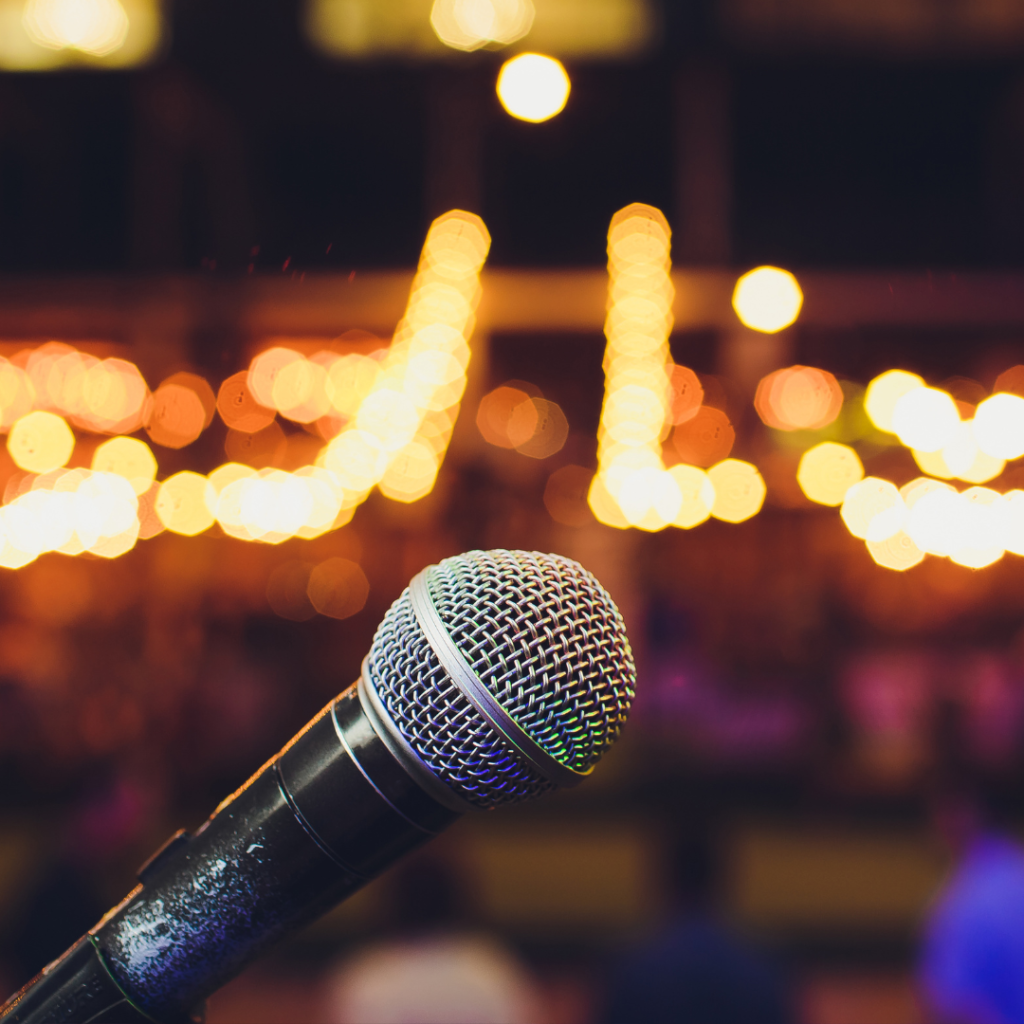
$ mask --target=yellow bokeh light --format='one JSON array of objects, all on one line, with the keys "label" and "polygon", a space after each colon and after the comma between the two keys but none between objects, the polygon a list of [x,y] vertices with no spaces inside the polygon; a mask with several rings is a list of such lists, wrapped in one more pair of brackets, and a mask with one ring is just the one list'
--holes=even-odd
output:
[{"label": "yellow bokeh light", "polygon": [[1004,556],[1006,548],[1008,509],[1001,495],[991,489],[979,486],[969,488],[959,496],[962,512],[959,543],[949,555],[952,561],[968,567],[978,569],[993,564]]},{"label": "yellow bokeh light", "polygon": [[900,370],[891,370],[879,375],[870,382],[865,392],[864,407],[871,422],[880,430],[890,433],[895,432],[892,421],[893,414],[897,401],[909,392],[925,386],[924,380],[916,374]]},{"label": "yellow bokeh light", "polygon": [[803,296],[800,286],[793,274],[777,267],[763,266],[747,272],[737,280],[732,299],[733,308],[740,321],[746,326],[765,333],[775,333],[793,324],[798,318],[803,302]]},{"label": "yellow bokeh light", "polygon": [[806,451],[801,458],[797,472],[797,481],[802,491],[810,500],[824,505],[837,506],[842,504],[850,488],[864,478],[863,465],[855,450],[848,446],[832,442],[824,442]]},{"label": "yellow bokeh light", "polygon": [[937,556],[949,557],[963,546],[966,529],[965,521],[969,513],[962,496],[953,488],[935,481],[935,486],[928,489],[920,488],[906,517],[905,530],[920,550]]},{"label": "yellow bokeh light", "polygon": [[[470,355],[468,341],[475,325],[474,311],[479,298],[479,275],[490,245],[490,237],[480,217],[456,209],[436,219],[429,229],[405,314],[378,369],[369,374],[364,363],[354,367],[370,387],[353,410],[353,391],[339,367],[345,360],[330,364],[324,389],[335,410],[354,414],[318,457],[318,464],[335,475],[342,495],[341,508],[351,509],[364,500],[372,487],[381,483],[392,462],[403,462],[406,467],[427,465],[413,443],[427,447],[439,466],[448,445],[466,380],[465,373]],[[422,497],[433,485],[433,476],[397,468],[384,485],[404,502],[413,494]],[[425,491],[409,482],[414,478],[424,483]]]},{"label": "yellow bokeh light", "polygon": [[156,515],[169,531],[188,536],[195,536],[213,525],[214,517],[209,508],[215,503],[212,486],[205,476],[189,471],[184,471],[173,475],[161,484],[155,504]]},{"label": "yellow bokeh light", "polygon": [[1000,475],[1005,467],[1005,462],[983,452],[975,441],[972,422],[959,422],[951,441],[942,449],[932,452],[925,452],[912,448],[912,454],[919,467],[926,473],[943,479],[956,478],[975,484],[984,483]]},{"label": "yellow bokeh light", "polygon": [[325,389],[328,398],[333,408],[342,415],[350,418],[355,416],[363,400],[373,387],[381,371],[381,362],[377,359],[357,353],[349,353],[333,363],[328,371]]},{"label": "yellow bokeh light", "polygon": [[674,476],[661,467],[649,466],[627,474],[617,488],[616,495],[620,508],[631,526],[650,531],[659,531],[671,523],[681,511],[682,494]]},{"label": "yellow bokeh light", "polygon": [[881,566],[897,571],[905,571],[915,566],[925,559],[925,555],[906,532],[900,530],[887,539],[880,541],[866,541],[866,547],[873,560]]},{"label": "yellow bokeh light", "polygon": [[710,468],[707,474],[713,487],[715,495],[711,513],[715,518],[733,523],[739,523],[757,514],[762,507],[766,492],[764,480],[755,466],[742,460],[728,459]]},{"label": "yellow bokeh light", "polygon": [[141,440],[123,436],[110,439],[97,447],[92,460],[92,470],[118,475],[128,480],[137,495],[142,495],[149,489],[155,479],[157,471],[157,462],[150,448]]},{"label": "yellow bokeh light", "polygon": [[130,23],[126,12],[119,0],[28,0],[24,8],[22,22],[31,39],[39,45],[53,49],[73,48],[97,57],[106,56],[124,45]]},{"label": "yellow bokeh light", "polygon": [[265,350],[252,359],[246,382],[252,395],[259,404],[267,408],[276,408],[274,393],[275,382],[279,373],[291,364],[304,362],[304,355],[292,349],[278,346]]},{"label": "yellow bokeh light", "polygon": [[[676,479],[666,472],[661,450],[663,436],[670,425],[676,392],[672,390],[673,366],[667,340],[672,326],[673,288],[670,273],[670,228],[661,211],[637,202],[614,214],[608,234],[609,306],[606,319],[605,394],[598,434],[598,470],[587,497],[597,520],[620,528],[631,525],[648,530],[664,529],[682,512],[683,494]],[[702,437],[698,409],[681,428]],[[717,436],[709,440],[719,445]]]},{"label": "yellow bokeh light", "polygon": [[710,517],[715,501],[715,489],[707,473],[698,467],[680,463],[667,470],[680,490],[681,500],[679,510],[671,521],[671,525],[684,529],[690,529],[704,522]]},{"label": "yellow bokeh light", "polygon": [[961,422],[957,405],[949,394],[939,389],[927,387],[919,387],[908,391],[896,401],[892,414],[892,429],[906,447],[924,452],[933,452],[944,448],[954,441]]},{"label": "yellow bokeh light", "polygon": [[995,460],[1013,460],[1024,456],[1024,399],[1015,394],[1001,393],[991,396],[977,405],[972,426],[974,438],[981,451]]},{"label": "yellow bokeh light", "polygon": [[439,40],[447,46],[464,51],[473,51],[489,44],[508,45],[527,34],[532,26],[535,13],[532,0],[434,0],[429,20]]},{"label": "yellow bokeh light", "polygon": [[36,397],[35,389],[30,377],[23,369],[0,357],[0,430],[9,430],[14,423],[32,410]]},{"label": "yellow bokeh light", "polygon": [[45,473],[66,465],[74,449],[75,439],[71,429],[63,418],[51,412],[37,410],[19,419],[12,427],[8,438],[7,447],[12,459],[19,468],[34,473]]},{"label": "yellow bokeh light", "polygon": [[605,479],[600,472],[593,476],[587,495],[587,502],[595,518],[602,524],[620,529],[626,529],[631,525],[623,513],[616,499],[609,490]]},{"label": "yellow bokeh light", "polygon": [[413,441],[405,446],[390,463],[379,484],[379,489],[385,496],[401,502],[412,502],[429,493],[433,486],[439,467],[439,461],[433,450],[427,445],[419,441]]},{"label": "yellow bokeh light", "polygon": [[1004,541],[1006,550],[1020,556],[1024,556],[1024,490],[1014,489],[1003,495],[1005,513],[1004,530]]},{"label": "yellow bokeh light", "polygon": [[534,123],[546,121],[561,112],[565,106],[570,92],[570,80],[564,67],[557,59],[534,53],[524,53],[510,59],[501,68],[497,83],[498,96],[507,113],[518,119]]},{"label": "yellow bokeh light", "polygon": [[867,477],[849,488],[842,503],[841,516],[850,533],[859,539],[875,541],[885,541],[902,529],[907,512],[906,506],[897,488],[889,481],[875,477]]}]

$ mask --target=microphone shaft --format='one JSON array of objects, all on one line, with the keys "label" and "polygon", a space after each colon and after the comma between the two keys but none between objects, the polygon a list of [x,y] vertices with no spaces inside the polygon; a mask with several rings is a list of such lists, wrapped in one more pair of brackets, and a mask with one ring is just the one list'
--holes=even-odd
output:
[{"label": "microphone shaft", "polygon": [[[189,1020],[195,1007],[274,943],[327,911],[405,854],[449,826],[460,814],[436,801],[395,758],[365,714],[356,686],[349,687],[237,792],[223,802],[193,837],[180,831],[139,870],[140,884],[69,952],[30,983],[0,1011],[1,1024],[127,1021],[128,1009],[160,1024]],[[81,989],[83,972],[95,993],[86,1016],[67,993]],[[106,1009],[96,1004],[107,998],[120,1000]]]}]

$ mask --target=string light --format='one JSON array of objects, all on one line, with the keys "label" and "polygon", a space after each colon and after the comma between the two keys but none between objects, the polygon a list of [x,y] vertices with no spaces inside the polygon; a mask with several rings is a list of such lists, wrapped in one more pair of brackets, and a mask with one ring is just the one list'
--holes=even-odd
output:
[{"label": "string light", "polygon": [[412,501],[430,492],[447,447],[466,382],[466,368],[470,359],[469,340],[475,324],[475,310],[479,297],[479,276],[490,245],[490,236],[481,218],[456,209],[435,220],[429,229],[405,313],[372,384],[350,423],[328,444],[318,462],[336,475],[346,508],[358,506],[377,483],[393,500]]},{"label": "string light", "polygon": [[658,530],[669,525],[681,509],[683,497],[677,482],[666,470],[661,456],[661,439],[671,413],[671,361],[668,344],[673,318],[674,290],[670,275],[670,229],[661,211],[644,204],[632,204],[613,216],[608,235],[609,306],[606,320],[605,395],[598,432],[598,469],[588,497],[595,516],[608,525]]}]

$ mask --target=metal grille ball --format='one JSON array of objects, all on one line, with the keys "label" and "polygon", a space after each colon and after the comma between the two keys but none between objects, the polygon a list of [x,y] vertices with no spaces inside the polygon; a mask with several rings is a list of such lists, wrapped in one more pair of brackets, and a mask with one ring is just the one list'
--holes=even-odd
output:
[{"label": "metal grille ball", "polygon": [[[588,770],[617,738],[626,719],[635,690],[635,669],[622,618],[611,598],[592,575],[569,558],[533,552],[497,550],[467,552],[426,569],[428,590],[441,619],[461,653],[506,712],[553,758],[576,771]],[[519,756],[452,682],[431,648],[416,619],[407,589],[388,611],[375,636],[367,662],[368,677],[396,725],[429,768],[464,800],[482,809],[532,798],[555,787]]]}]

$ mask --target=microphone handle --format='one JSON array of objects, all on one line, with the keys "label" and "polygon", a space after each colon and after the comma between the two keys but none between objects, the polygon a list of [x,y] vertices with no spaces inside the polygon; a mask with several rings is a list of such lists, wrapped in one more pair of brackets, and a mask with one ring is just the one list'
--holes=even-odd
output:
[{"label": "microphone handle", "polygon": [[405,854],[435,836],[460,816],[426,791],[430,781],[406,757],[370,723],[378,717],[356,683],[329,705],[275,757],[221,805],[193,837],[182,829],[139,869],[139,885],[76,944],[0,1008],[1,1024],[133,1024],[137,1021],[178,1024],[201,1019],[193,1015],[204,999],[281,938],[317,918]]}]

